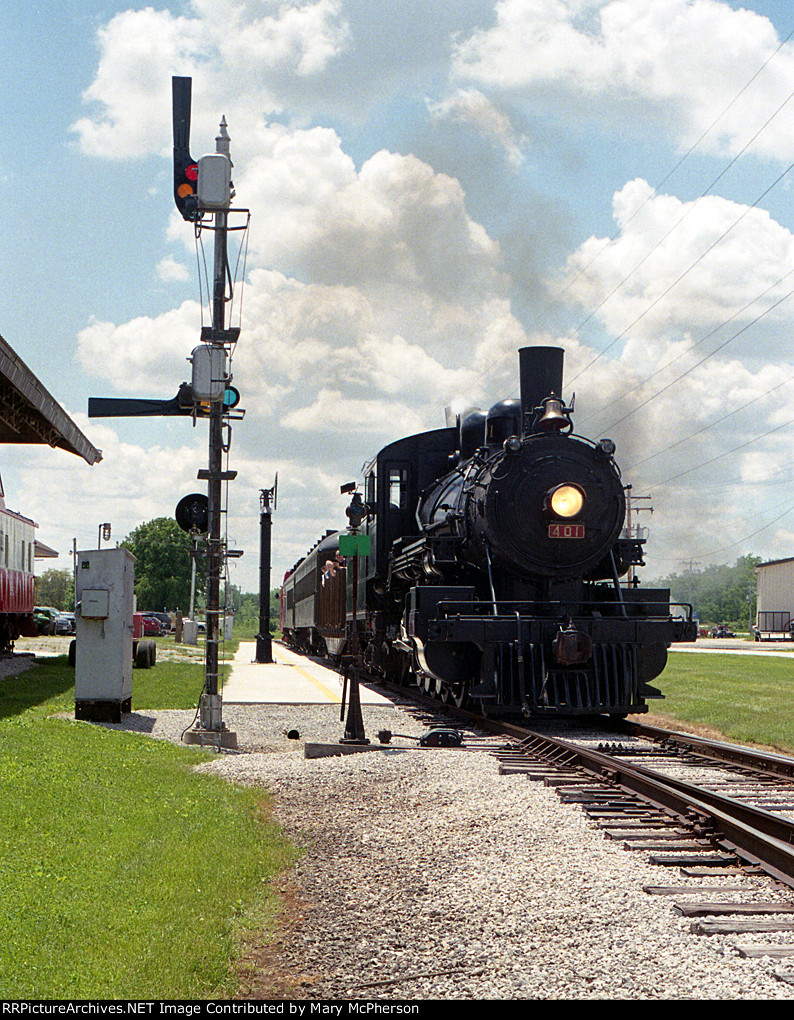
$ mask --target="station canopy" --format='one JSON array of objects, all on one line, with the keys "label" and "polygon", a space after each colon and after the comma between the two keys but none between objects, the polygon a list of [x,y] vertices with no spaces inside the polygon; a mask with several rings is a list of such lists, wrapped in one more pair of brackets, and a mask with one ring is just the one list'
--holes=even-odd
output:
[{"label": "station canopy", "polygon": [[0,444],[46,444],[80,456],[91,466],[102,459],[101,451],[95,448],[74,422],[17,355],[0,335]]}]

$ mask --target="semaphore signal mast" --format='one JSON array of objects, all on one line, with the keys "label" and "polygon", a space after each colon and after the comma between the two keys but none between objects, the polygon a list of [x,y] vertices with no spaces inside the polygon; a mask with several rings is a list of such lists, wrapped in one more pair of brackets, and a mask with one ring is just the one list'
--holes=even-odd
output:
[{"label": "semaphore signal mast", "polygon": [[167,416],[180,415],[208,419],[209,435],[208,468],[198,471],[198,479],[207,481],[207,494],[195,493],[183,498],[176,509],[177,522],[197,540],[205,534],[207,578],[205,681],[196,726],[185,734],[186,742],[236,748],[236,735],[227,729],[222,719],[222,697],[219,690],[220,584],[227,559],[243,553],[227,549],[221,521],[226,511],[223,498],[223,484],[236,478],[236,471],[223,471],[223,460],[231,444],[230,420],[243,418],[245,411],[235,410],[240,394],[231,385],[230,364],[241,329],[226,325],[226,303],[230,300],[231,276],[228,259],[228,231],[248,229],[248,209],[234,210],[245,215],[245,225],[233,228],[229,223],[231,201],[234,196],[231,174],[230,142],[225,117],[221,121],[215,152],[194,160],[189,152],[192,78],[172,77],[175,203],[184,220],[192,222],[197,235],[208,228],[214,232],[214,263],[211,326],[201,326],[200,345],[192,351],[192,383],[182,383],[172,400],[89,398],[89,417]]},{"label": "semaphore signal mast", "polygon": [[228,263],[229,212],[234,192],[231,177],[230,141],[224,116],[221,121],[215,152],[193,161],[189,153],[191,78],[173,77],[172,84],[174,143],[174,194],[176,205],[184,219],[195,224],[196,230],[209,229],[214,232],[214,265],[211,327],[202,328],[201,339],[204,346],[194,351],[194,362],[199,353],[206,363],[208,384],[199,396],[209,403],[209,453],[207,470],[199,470],[198,479],[207,481],[207,537],[206,541],[207,583],[205,682],[197,724],[190,734],[190,742],[211,743],[220,746],[236,746],[236,735],[227,730],[222,717],[222,696],[219,689],[220,591],[221,578],[229,552],[226,548],[221,521],[225,508],[223,504],[223,483],[235,479],[236,471],[223,471],[223,458],[231,443],[223,441],[229,408],[226,395],[231,378],[228,367],[240,332],[239,328],[226,328],[227,281],[231,279]]}]

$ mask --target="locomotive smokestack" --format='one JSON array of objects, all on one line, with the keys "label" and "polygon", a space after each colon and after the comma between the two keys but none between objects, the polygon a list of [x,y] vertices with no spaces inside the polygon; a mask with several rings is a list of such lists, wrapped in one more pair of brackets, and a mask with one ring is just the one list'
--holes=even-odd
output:
[{"label": "locomotive smokestack", "polygon": [[520,376],[520,387],[523,425],[522,432],[527,435],[534,416],[534,410],[540,405],[542,400],[552,394],[561,396],[563,379],[563,367],[564,351],[561,347],[526,347],[519,350]]}]

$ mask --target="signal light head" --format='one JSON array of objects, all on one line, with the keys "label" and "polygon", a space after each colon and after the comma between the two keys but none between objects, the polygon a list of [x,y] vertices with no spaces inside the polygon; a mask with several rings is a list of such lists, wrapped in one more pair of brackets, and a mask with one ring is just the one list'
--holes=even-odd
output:
[{"label": "signal light head", "polygon": [[191,220],[195,218],[197,211],[197,196],[198,164],[192,161],[182,162],[175,159],[174,188],[174,196],[177,207],[184,219]]},{"label": "signal light head", "polygon": [[208,496],[202,493],[193,493],[182,498],[177,505],[175,512],[175,516],[177,523],[182,530],[189,532],[195,530],[202,535],[208,531]]},{"label": "signal light head", "polygon": [[176,193],[179,198],[184,199],[195,193],[198,174],[198,168],[197,164],[192,164],[185,168],[183,175],[184,179],[176,188]]}]

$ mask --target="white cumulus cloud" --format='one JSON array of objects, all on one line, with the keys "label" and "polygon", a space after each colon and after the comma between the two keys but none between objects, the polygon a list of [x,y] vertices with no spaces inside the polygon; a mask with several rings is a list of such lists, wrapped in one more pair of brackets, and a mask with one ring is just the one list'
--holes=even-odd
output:
[{"label": "white cumulus cloud", "polygon": [[[613,335],[623,335],[627,329],[644,340],[676,330],[704,330],[737,316],[739,325],[758,317],[791,291],[794,278],[794,236],[764,209],[745,206],[718,196],[707,196],[688,204],[671,195],[656,194],[645,181],[638,179],[628,183],[614,196],[613,209],[618,230],[612,239],[590,237],[568,258],[565,293],[595,313]],[[791,313],[786,305],[777,315]]]},{"label": "white cumulus cloud", "polygon": [[[613,119],[631,131],[647,118],[667,126],[681,147],[689,146],[707,132],[704,147],[732,153],[739,151],[794,90],[794,45],[787,43],[741,97],[736,94],[778,50],[779,41],[771,22],[760,14],[716,0],[574,0],[498,0],[495,25],[478,29],[458,41],[453,55],[457,77],[520,96],[523,101],[555,109],[564,120],[585,114],[606,123]],[[787,117],[781,117],[751,144],[753,151],[789,159],[794,149]],[[709,130],[734,98],[730,114]]]}]

